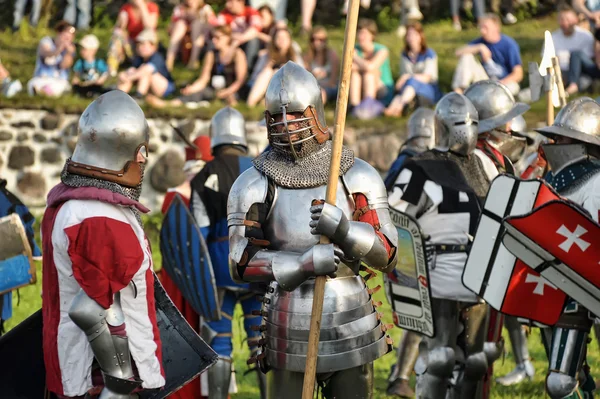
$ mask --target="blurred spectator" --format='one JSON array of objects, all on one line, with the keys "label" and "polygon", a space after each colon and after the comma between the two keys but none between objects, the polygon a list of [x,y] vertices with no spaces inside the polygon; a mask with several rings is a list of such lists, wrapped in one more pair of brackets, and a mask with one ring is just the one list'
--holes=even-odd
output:
[{"label": "blurred spectator", "polygon": [[[19,31],[21,22],[24,16],[28,0],[16,0],[14,6],[14,15],[12,28],[14,32]],[[39,21],[42,1],[40,0],[31,0],[30,20],[30,24],[32,27],[36,27]]]},{"label": "blurred spectator", "polygon": [[[459,13],[461,4],[461,0],[450,0],[450,4],[453,26],[456,31],[461,31],[462,27],[460,21],[460,15]],[[484,0],[473,0],[472,6],[473,8],[473,15],[478,23],[479,23],[484,15],[485,11],[485,4]]]},{"label": "blurred spectator", "polygon": [[0,60],[0,93],[4,96],[8,98],[12,97],[21,91],[22,91],[22,85],[20,81],[11,79],[9,71],[3,66]]},{"label": "blurred spectator", "polygon": [[235,55],[235,51],[238,47],[242,48],[246,55],[249,72],[254,65],[260,48],[260,42],[257,36],[262,29],[262,23],[260,15],[256,9],[245,5],[245,0],[226,0],[225,9],[218,14],[216,24],[230,26],[232,30],[232,45],[229,52],[224,55],[223,62],[228,64]]},{"label": "blurred spectator", "polygon": [[136,36],[136,56],[132,62],[133,66],[126,71],[119,74],[119,78],[118,89],[128,93],[132,88],[133,84],[136,84],[136,91],[134,97],[139,99],[150,93],[160,97],[164,97],[169,95],[175,91],[175,84],[169,72],[166,67],[165,60],[158,50],[158,40],[156,32],[151,29],[146,29]]},{"label": "blurred spectator", "polygon": [[398,94],[394,98],[392,102],[385,112],[386,115],[398,117],[402,115],[404,108],[412,102],[416,97],[419,103],[418,106],[434,105],[441,97],[441,91],[438,85],[438,61],[436,53],[430,48],[427,47],[426,40],[421,23],[415,22],[408,25],[405,40],[405,48],[401,55],[400,66],[400,70],[401,76],[396,83],[395,88]]},{"label": "blurred spectator", "polygon": [[578,22],[578,17],[574,10],[568,7],[562,7],[558,14],[558,22],[560,29],[555,30],[552,34],[556,55],[558,57],[561,71],[563,74],[563,81],[567,83],[571,53],[575,51],[582,51],[590,61],[594,56],[594,37],[590,32],[577,26]]},{"label": "blurred spectator", "polygon": [[600,27],[600,1],[594,0],[572,0],[572,5],[576,12],[586,15],[585,16],[589,21],[590,25],[590,29],[593,33],[595,31],[596,27]]},{"label": "blurred spectator", "polygon": [[370,101],[377,99],[381,100],[384,104],[388,104],[393,95],[394,87],[394,82],[391,70],[389,56],[389,50],[384,45],[374,42],[378,29],[375,22],[368,19],[359,19],[357,29],[357,43],[355,47],[355,52],[353,60],[349,99],[351,106],[358,106],[362,101],[367,99]]},{"label": "blurred spectator", "polygon": [[318,0],[301,0],[301,27],[302,33],[307,34],[312,30],[312,20],[317,1]]},{"label": "blurred spectator", "polygon": [[321,26],[317,26],[312,31],[310,35],[310,42],[309,47],[304,56],[304,62],[306,69],[312,73],[318,81],[321,88],[324,103],[329,100],[335,100],[337,96],[340,65],[340,60],[335,50],[328,46],[328,37],[326,29]]},{"label": "blurred spectator", "polygon": [[518,22],[517,18],[514,14],[514,5],[513,0],[502,0],[500,6],[500,11],[502,15],[502,20],[505,25],[512,25]]},{"label": "blurred spectator", "polygon": [[274,73],[288,61],[293,61],[303,66],[303,62],[301,56],[294,48],[290,31],[286,28],[282,27],[278,27],[271,32],[272,40],[268,47],[267,54],[262,57],[262,62],[257,63],[256,67],[260,71],[251,87],[247,102],[250,107],[256,106],[262,100],[264,96],[269,82]]},{"label": "blurred spectator", "polygon": [[275,26],[275,20],[274,16],[273,11],[268,5],[262,5],[258,10],[262,20],[262,27],[261,31],[256,35],[260,41],[260,49],[265,49],[271,40],[270,32]]},{"label": "blurred spectator", "polygon": [[170,101],[166,101],[153,97],[148,97],[148,103],[155,107],[176,106],[192,103],[199,103],[205,101],[211,101],[217,98],[225,101],[232,106],[237,103],[237,92],[244,84],[247,74],[246,58],[244,52],[237,47],[233,60],[226,64],[223,60],[223,55],[229,51],[232,45],[231,28],[225,24],[214,29],[212,39],[214,49],[205,55],[201,75],[196,81],[181,90],[182,96]]},{"label": "blurred spectator", "polygon": [[407,25],[411,22],[415,22],[423,20],[423,15],[420,10],[418,0],[404,0],[402,4],[400,12],[401,12],[400,16],[399,25],[396,33],[400,38],[404,37],[406,33],[406,29]]},{"label": "blurred spectator", "polygon": [[260,11],[263,7],[267,7],[271,10],[271,14],[276,21],[285,21],[287,12],[287,0],[250,0],[250,6]]},{"label": "blurred spectator", "polygon": [[77,29],[84,30],[89,29],[91,19],[92,7],[92,0],[67,0],[67,5],[64,14],[64,20],[77,27]]},{"label": "blurred spectator", "polygon": [[[513,95],[519,94],[519,84],[523,78],[523,70],[519,46],[514,39],[501,33],[501,23],[497,14],[487,13],[479,19],[479,29],[482,36],[472,41],[466,46],[459,48],[456,52],[456,56],[460,57],[453,77],[452,88],[456,91],[462,93],[471,83],[488,79],[498,80],[509,88]],[[475,54],[480,57],[481,63],[475,59]]]},{"label": "blurred spectator", "polygon": [[159,17],[159,9],[155,2],[143,0],[128,0],[130,1],[121,7],[111,41],[109,45],[108,60],[109,71],[112,76],[116,76],[119,65],[127,59],[133,58],[133,50],[137,36],[145,29],[155,30],[157,26]]},{"label": "blurred spectator", "polygon": [[104,60],[96,57],[99,46],[99,39],[94,35],[90,34],[83,37],[79,43],[80,47],[80,57],[75,63],[73,68],[74,76],[72,80],[73,91],[83,97],[92,97],[95,95],[105,93],[103,86],[108,76],[108,69]]},{"label": "blurred spectator", "polygon": [[179,5],[174,8],[169,31],[170,40],[166,58],[166,62],[167,68],[171,71],[174,64],[177,51],[179,50],[183,39],[188,35],[191,42],[191,51],[188,63],[188,67],[194,69],[197,65],[200,54],[200,50],[204,47],[210,28],[209,22],[216,18],[212,8],[202,0],[184,0],[183,4]]},{"label": "blurred spectator", "polygon": [[47,36],[42,38],[38,46],[34,76],[28,83],[28,91],[30,95],[36,94],[41,95],[54,96],[58,97],[70,89],[69,79],[69,71],[73,63],[76,51],[73,41],[75,33],[75,28],[66,21],[60,21],[55,28],[56,34],[54,38]]},{"label": "blurred spectator", "polygon": [[594,54],[593,58],[588,57],[583,51],[575,51],[571,53],[569,72],[569,79],[568,77],[569,84],[566,89],[566,91],[570,96],[584,89],[581,85],[581,76],[587,76],[592,79],[596,79],[600,78],[600,42],[596,40],[594,46]]}]

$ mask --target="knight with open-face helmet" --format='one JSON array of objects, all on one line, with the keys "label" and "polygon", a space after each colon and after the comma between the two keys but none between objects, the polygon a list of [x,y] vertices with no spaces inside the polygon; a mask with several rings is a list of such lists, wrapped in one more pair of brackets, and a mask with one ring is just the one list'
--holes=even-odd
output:
[{"label": "knight with open-face helmet", "polygon": [[427,239],[429,279],[435,334],[433,338],[423,336],[415,369],[417,376],[417,398],[445,398],[447,394],[462,398],[475,398],[478,387],[486,372],[489,362],[493,360],[484,349],[485,331],[480,328],[487,313],[486,305],[472,292],[462,285],[462,274],[470,247],[469,234],[473,234],[480,214],[480,203],[485,196],[489,182],[481,161],[474,153],[477,143],[479,118],[477,110],[467,97],[457,93],[450,93],[442,98],[435,108],[435,148],[412,158],[407,162],[397,178],[389,199],[390,207],[416,219]]},{"label": "knight with open-face helmet", "polygon": [[[433,148],[435,144],[435,113],[433,109],[422,107],[418,107],[411,115],[407,123],[407,138],[401,147],[398,156],[391,166],[384,180],[388,192],[392,191],[395,182],[406,161],[414,156]],[[395,395],[403,397],[413,397],[414,393],[409,384],[410,377],[414,368],[418,353],[418,348],[421,338],[419,334],[413,331],[407,330],[403,333],[397,349],[397,361],[391,368],[386,391],[387,395]],[[386,282],[385,287],[388,300],[393,303],[391,295],[395,288],[401,281],[400,275],[396,269],[384,276]]]},{"label": "knight with open-face helmet", "polygon": [[[42,307],[43,312],[43,351],[47,389],[61,397],[83,397],[92,389],[101,389],[101,398],[123,398],[141,390],[163,388],[168,393],[196,375],[210,364],[215,355],[191,329],[178,313],[166,315],[164,309],[172,305],[154,276],[151,250],[141,223],[140,213],[149,212],[138,200],[141,190],[150,130],[142,111],[133,99],[122,91],[111,91],[101,96],[88,106],[79,120],[77,144],[71,158],[66,161],[59,184],[50,191],[42,223],[43,260]],[[170,356],[180,356],[183,343],[185,352],[193,352],[185,365],[166,365],[173,361]],[[172,341],[169,335],[175,326],[187,335],[185,340]],[[169,345],[169,354],[163,359],[162,344]],[[42,343],[30,338],[28,343],[33,349]],[[171,386],[168,377],[176,377],[178,386]],[[161,327],[157,323],[157,313],[163,313]],[[29,389],[36,389],[38,383],[32,380]],[[23,331],[24,336],[31,336],[30,328]],[[97,376],[104,382],[96,387]]]},{"label": "knight with open-face helmet", "polygon": [[[314,289],[316,276],[328,276],[325,288],[317,370],[317,380],[325,397],[332,398],[370,397],[373,387],[373,361],[392,350],[371,299],[371,294],[359,272],[362,264],[387,272],[395,267],[397,232],[390,220],[385,187],[375,169],[356,157],[349,148],[343,147],[335,205],[324,204],[332,147],[329,131],[326,124],[320,90],[316,79],[303,68],[289,61],[274,74],[267,89],[265,117],[271,148],[252,161],[254,165],[238,178],[231,189],[228,202],[228,218],[230,245],[230,270],[233,281],[269,284],[263,298],[260,353],[251,361],[257,361],[267,374],[267,398],[300,398],[304,376]],[[328,236],[331,244],[319,244],[320,235]]]},{"label": "knight with open-face helmet", "polygon": [[[553,125],[535,130],[548,138],[551,142],[541,145],[550,169],[546,179],[560,195],[578,204],[598,223],[600,212],[600,105],[590,98],[582,97],[569,102],[557,115]],[[549,341],[549,373],[546,379],[546,388],[550,398],[593,397],[594,382],[592,377],[584,367],[586,354],[587,340],[593,321],[593,316],[580,304],[569,298],[565,307],[564,313],[552,329],[552,335]]]}]

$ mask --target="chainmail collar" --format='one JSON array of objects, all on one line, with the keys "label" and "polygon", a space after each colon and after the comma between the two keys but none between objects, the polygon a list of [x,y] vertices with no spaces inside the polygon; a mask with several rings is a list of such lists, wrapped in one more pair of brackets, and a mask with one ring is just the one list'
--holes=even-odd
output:
[{"label": "chainmail collar", "polygon": [[[142,187],[141,182],[137,187],[133,188],[125,187],[116,183],[85,176],[69,173],[67,168],[70,157],[67,161],[61,173],[61,182],[67,186],[75,188],[84,187],[92,187],[109,190],[110,191],[124,196],[135,201],[139,201]],[[133,206],[130,206],[139,224],[143,227],[140,213],[138,209]],[[142,168],[142,182],[144,171]]]},{"label": "chainmail collar", "polygon": [[547,173],[546,180],[556,191],[565,196],[569,194],[577,191],[586,184],[588,180],[600,172],[600,161],[596,160],[589,160],[571,165],[560,171],[558,174],[554,175],[552,171]]},{"label": "chainmail collar", "polygon": [[[332,147],[332,141],[326,141],[315,151],[307,156],[295,161],[292,155],[280,150],[276,147],[264,152],[253,160],[253,164],[256,169],[272,180],[278,185],[287,188],[308,188],[326,185],[328,181]],[[343,176],[354,164],[354,152],[347,147],[343,147],[340,169],[340,176]]]}]

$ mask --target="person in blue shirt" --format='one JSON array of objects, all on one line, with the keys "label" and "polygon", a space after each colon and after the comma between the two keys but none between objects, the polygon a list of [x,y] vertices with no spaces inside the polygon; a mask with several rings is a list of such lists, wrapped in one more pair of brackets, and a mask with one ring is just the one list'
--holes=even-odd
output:
[{"label": "person in blue shirt", "polygon": [[80,47],[80,57],[75,63],[73,68],[74,76],[72,80],[73,91],[83,97],[91,97],[95,95],[104,93],[103,85],[108,77],[108,68],[105,61],[96,57],[97,52],[99,45],[99,39],[94,35],[90,34],[83,37],[79,43]]},{"label": "person in blue shirt", "polygon": [[125,92],[129,92],[134,84],[136,84],[136,91],[133,97],[137,98],[141,98],[150,93],[158,97],[166,97],[173,93],[176,89],[174,81],[166,65],[165,60],[158,50],[158,38],[156,32],[151,29],[146,29],[139,34],[136,38],[136,56],[132,62],[132,67],[118,75],[119,82],[117,88]]},{"label": "person in blue shirt", "polygon": [[483,80],[492,79],[497,80],[507,86],[513,95],[519,94],[519,84],[523,78],[523,70],[519,46],[514,39],[501,33],[501,22],[498,15],[489,13],[480,18],[479,27],[481,37],[472,41],[467,45],[458,49],[455,54],[460,57],[453,78],[452,87],[454,91],[461,93],[472,83]]},{"label": "person in blue shirt", "polygon": [[[33,226],[35,222],[35,218],[29,211],[27,207],[13,194],[6,188],[7,184],[6,180],[0,179],[0,218],[15,213],[19,216],[23,224],[32,253],[34,260],[41,260],[41,252],[34,239],[34,231]],[[0,296],[0,336],[4,332],[3,323],[7,320],[12,317],[12,292],[8,292]]]}]

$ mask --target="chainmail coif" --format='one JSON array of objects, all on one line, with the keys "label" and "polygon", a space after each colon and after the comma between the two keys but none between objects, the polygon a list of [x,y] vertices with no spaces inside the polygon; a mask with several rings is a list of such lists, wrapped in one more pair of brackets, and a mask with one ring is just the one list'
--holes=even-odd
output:
[{"label": "chainmail coif", "polygon": [[[131,188],[120,185],[116,183],[85,176],[75,174],[67,172],[67,167],[70,160],[70,157],[65,163],[61,176],[62,183],[70,187],[78,188],[81,187],[92,187],[109,190],[110,191],[124,196],[138,202],[141,194],[144,172],[144,164],[141,165],[142,178],[138,186]],[[131,208],[139,224],[143,227],[141,216],[137,208],[132,206]]]},{"label": "chainmail coif", "polygon": [[[273,145],[272,149],[263,153],[253,160],[253,164],[255,168],[264,174],[278,185],[287,188],[308,188],[326,185],[328,181],[332,147],[332,143],[330,140],[318,145],[313,152],[301,158],[296,161],[289,151],[285,151]],[[343,147],[341,159],[340,172],[340,176],[344,175],[354,164],[354,152],[347,147]]]}]

